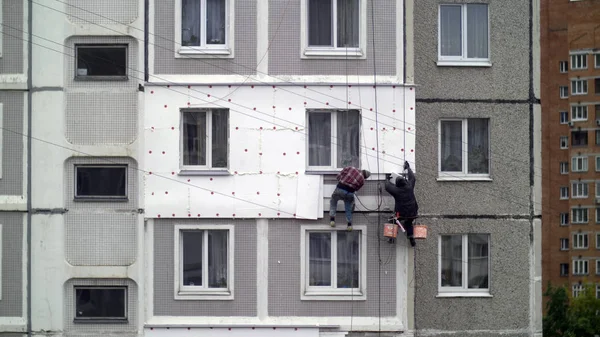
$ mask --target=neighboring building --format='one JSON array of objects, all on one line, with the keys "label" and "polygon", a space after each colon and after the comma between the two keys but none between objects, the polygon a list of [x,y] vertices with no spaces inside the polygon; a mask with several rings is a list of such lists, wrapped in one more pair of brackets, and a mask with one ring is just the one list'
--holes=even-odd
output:
[{"label": "neighboring building", "polygon": [[572,295],[577,297],[583,282],[596,283],[596,292],[600,298],[600,200],[600,65],[600,1],[542,1],[541,31],[543,135],[543,169],[544,216],[543,284],[566,285],[572,290]]},{"label": "neighboring building", "polygon": [[487,336],[526,336],[541,335],[541,218],[541,188],[539,78],[539,53],[537,28],[539,1],[455,1],[419,0],[414,2],[415,82],[418,86],[416,99],[418,194],[422,219],[429,227],[429,237],[416,251],[416,280],[415,329],[427,332],[427,336],[445,336],[449,334]]}]

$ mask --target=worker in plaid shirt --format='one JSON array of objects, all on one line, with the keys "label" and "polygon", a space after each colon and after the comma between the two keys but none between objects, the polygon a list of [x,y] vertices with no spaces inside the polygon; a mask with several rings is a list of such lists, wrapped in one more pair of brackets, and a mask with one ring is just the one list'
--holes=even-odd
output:
[{"label": "worker in plaid shirt", "polygon": [[370,172],[366,170],[362,170],[352,167],[345,167],[337,176],[338,183],[331,197],[330,204],[330,223],[331,227],[335,227],[335,218],[337,205],[339,200],[343,200],[344,202],[346,219],[348,224],[348,230],[352,231],[352,215],[355,200],[354,193],[360,189],[364,184],[365,180],[370,176]]}]

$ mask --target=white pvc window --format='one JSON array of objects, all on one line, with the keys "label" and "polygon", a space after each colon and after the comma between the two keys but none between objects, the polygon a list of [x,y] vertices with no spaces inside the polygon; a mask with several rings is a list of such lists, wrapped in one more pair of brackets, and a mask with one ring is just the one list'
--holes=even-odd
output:
[{"label": "white pvc window", "polygon": [[567,238],[561,238],[560,241],[560,250],[565,251],[569,250],[569,239]]},{"label": "white pvc window", "polygon": [[453,65],[453,62],[458,64],[462,63],[475,65],[480,64],[489,64],[490,55],[489,40],[489,31],[488,4],[472,3],[470,4],[442,4],[439,8],[439,18],[438,65]]},{"label": "white pvc window", "polygon": [[571,70],[587,69],[587,54],[575,54],[571,55]]},{"label": "white pvc window", "polygon": [[[573,298],[577,298],[584,290],[584,286],[579,284],[577,284],[572,286],[572,294]],[[580,274],[575,274],[575,273],[573,274],[578,275]],[[570,0],[572,1],[574,0]]]},{"label": "white pvc window", "polygon": [[561,111],[560,114],[560,124],[567,124],[569,121],[569,116],[567,111]]},{"label": "white pvc window", "polygon": [[573,234],[573,249],[588,249],[589,242],[588,241],[588,234],[586,233],[577,233]]},{"label": "white pvc window", "polygon": [[574,172],[587,172],[588,170],[588,157],[580,156],[576,156],[572,158],[571,171]]},{"label": "white pvc window", "polygon": [[588,92],[588,84],[587,80],[572,80],[571,83],[571,94],[574,95],[586,95]]},{"label": "white pvc window", "polygon": [[569,197],[569,188],[567,187],[560,187],[560,199],[563,200],[568,199]]},{"label": "white pvc window", "polygon": [[565,99],[569,97],[569,87],[567,86],[560,86],[559,89],[560,97],[561,99]]},{"label": "white pvc window", "polygon": [[489,119],[481,118],[471,118],[467,119],[445,119],[440,121],[439,138],[439,177],[451,177],[464,176],[478,178],[489,178],[490,168],[490,123]]},{"label": "white pvc window", "polygon": [[560,162],[560,174],[568,174],[569,172],[569,163],[567,162]]},{"label": "white pvc window", "polygon": [[573,275],[587,275],[589,272],[589,261],[587,260],[575,259],[577,260],[573,260]]},{"label": "white pvc window", "polygon": [[490,283],[490,236],[487,234],[453,234],[439,236],[439,270],[438,291],[440,296],[477,296],[481,295],[485,296],[489,296]]},{"label": "white pvc window", "polygon": [[178,54],[217,55],[227,55],[232,54],[234,35],[234,0],[175,0],[175,47]]},{"label": "white pvc window", "polygon": [[573,208],[572,211],[572,223],[575,224],[583,224],[588,223],[589,219],[589,210],[586,208]]},{"label": "white pvc window", "polygon": [[559,69],[560,73],[567,73],[568,71],[568,61],[559,61]]},{"label": "white pvc window", "polygon": [[586,121],[588,118],[588,106],[572,106],[571,109],[571,117],[573,121]]},{"label": "white pvc window", "polygon": [[563,226],[568,226],[569,222],[569,213],[560,213],[560,225]]},{"label": "white pvc window", "polygon": [[572,185],[572,198],[587,198],[589,194],[589,184],[585,182],[573,182]]},{"label": "white pvc window", "polygon": [[348,166],[359,167],[360,163],[360,136],[361,118],[359,110],[309,110],[307,114],[308,130],[307,144],[308,148],[308,167],[312,170],[330,170],[341,169]]},{"label": "white pvc window", "polygon": [[560,139],[560,148],[563,149],[568,149],[568,137],[566,136],[561,136]]},{"label": "white pvc window", "polygon": [[183,109],[181,112],[181,168],[191,170],[203,170],[207,169],[226,170],[228,166],[229,142],[229,113],[228,109],[209,109],[203,110]]}]

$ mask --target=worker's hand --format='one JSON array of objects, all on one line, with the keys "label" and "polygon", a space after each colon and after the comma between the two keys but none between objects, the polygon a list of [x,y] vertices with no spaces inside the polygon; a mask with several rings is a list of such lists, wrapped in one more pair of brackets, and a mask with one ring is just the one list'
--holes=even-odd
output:
[{"label": "worker's hand", "polygon": [[388,180],[392,177],[392,174],[390,173],[388,173],[385,175],[385,179]]},{"label": "worker's hand", "polygon": [[407,160],[406,162],[405,160],[404,167],[405,170],[410,168],[410,166]]}]

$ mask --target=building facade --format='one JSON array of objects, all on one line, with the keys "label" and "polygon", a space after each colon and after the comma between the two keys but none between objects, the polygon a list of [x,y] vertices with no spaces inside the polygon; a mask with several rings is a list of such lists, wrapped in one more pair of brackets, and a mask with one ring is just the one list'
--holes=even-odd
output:
[{"label": "building facade", "polygon": [[595,284],[597,297],[600,298],[600,207],[600,184],[599,180],[600,162],[599,150],[600,142],[600,47],[600,5],[594,1],[543,1],[541,27],[542,69],[542,108],[544,112],[543,127],[543,161],[544,217],[547,221],[544,233],[543,276],[544,284],[567,285],[572,291],[572,296],[577,296],[585,283]]}]

